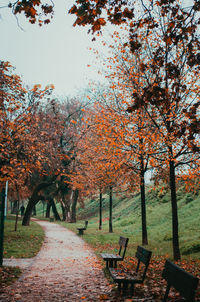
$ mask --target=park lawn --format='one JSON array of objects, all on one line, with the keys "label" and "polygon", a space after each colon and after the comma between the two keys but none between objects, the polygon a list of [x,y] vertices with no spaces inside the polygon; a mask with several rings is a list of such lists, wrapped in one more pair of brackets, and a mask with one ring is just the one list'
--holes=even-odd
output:
[{"label": "park lawn", "polygon": [[[31,221],[29,227],[23,226],[21,224],[21,218],[19,218],[17,232],[14,231],[15,225],[15,216],[8,216],[5,221],[4,238],[4,258],[12,258],[10,257],[19,258],[31,258],[35,256],[39,251],[41,247],[44,240],[44,232],[42,228],[36,223]],[[3,287],[11,283],[19,277],[22,271],[18,267],[14,267],[2,266],[0,269],[0,287],[4,288]]]},{"label": "park lawn", "polygon": [[19,258],[31,258],[35,256],[39,251],[43,243],[45,234],[42,228],[36,223],[32,221],[30,222],[30,226],[22,226],[21,222],[21,218],[19,218],[17,232],[14,231],[15,225],[15,216],[8,216],[5,221],[4,244],[4,258],[12,258],[10,257]]}]

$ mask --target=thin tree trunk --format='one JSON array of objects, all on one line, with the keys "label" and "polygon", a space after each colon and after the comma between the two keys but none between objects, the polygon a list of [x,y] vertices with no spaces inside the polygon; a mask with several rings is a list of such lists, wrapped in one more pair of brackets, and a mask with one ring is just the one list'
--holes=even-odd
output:
[{"label": "thin tree trunk", "polygon": [[61,221],[61,219],[58,213],[55,202],[54,202],[53,198],[49,197],[48,199],[51,206],[52,206],[52,210],[54,215],[55,220],[60,221]]},{"label": "thin tree trunk", "polygon": [[16,200],[12,202],[11,214],[16,214],[17,212],[17,200]]},{"label": "thin tree trunk", "polygon": [[145,177],[144,165],[144,161],[142,156],[141,155],[140,162],[140,183],[141,201],[141,209],[142,227],[142,244],[144,245],[148,245],[147,224],[146,223],[146,206],[145,189],[145,182],[144,175]]},{"label": "thin tree trunk", "polygon": [[17,202],[16,212],[15,227],[15,233],[17,230],[18,223],[19,209],[19,192],[17,184],[16,184],[17,198],[18,199]]},{"label": "thin tree trunk", "polygon": [[76,209],[77,203],[79,192],[77,189],[74,191],[73,197],[72,210],[71,218],[71,222],[75,223],[76,221]]},{"label": "thin tree trunk", "polygon": [[100,199],[99,203],[100,201],[99,206],[99,230],[102,230],[102,192],[100,189],[100,196],[99,194]]},{"label": "thin tree trunk", "polygon": [[43,218],[45,215],[44,216],[45,213],[45,201],[42,202],[43,208]]},{"label": "thin tree trunk", "polygon": [[33,208],[33,213],[32,211],[34,217],[35,215],[36,217],[36,205],[34,205]]},{"label": "thin tree trunk", "polygon": [[50,216],[50,212],[51,206],[49,202],[47,202],[46,212],[46,216],[44,217],[49,218]]},{"label": "thin tree trunk", "polygon": [[62,204],[64,203],[61,203],[62,215],[62,221],[66,221],[67,216],[66,213],[66,209],[64,205]]},{"label": "thin tree trunk", "polygon": [[71,214],[70,213],[70,204],[66,204],[65,206],[66,210],[66,220],[69,221],[70,221]]},{"label": "thin tree trunk", "polygon": [[109,232],[112,233],[113,232],[112,221],[112,200],[113,202],[112,197],[112,187],[110,187],[109,198]]},{"label": "thin tree trunk", "polygon": [[172,225],[173,243],[173,256],[176,261],[180,259],[181,258],[180,254],[179,241],[178,220],[177,200],[176,195],[176,186],[175,167],[173,159],[172,161],[171,159],[169,163],[170,167],[170,183],[171,197],[172,215]]}]

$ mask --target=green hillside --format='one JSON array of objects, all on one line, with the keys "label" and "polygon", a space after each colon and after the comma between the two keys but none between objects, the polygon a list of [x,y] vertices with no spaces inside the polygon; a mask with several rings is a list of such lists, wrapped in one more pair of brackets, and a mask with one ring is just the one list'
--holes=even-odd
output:
[{"label": "green hillside", "polygon": [[[83,238],[95,247],[101,245],[108,244],[108,248],[118,241],[119,235],[130,237],[128,253],[130,255],[138,244],[141,244],[141,219],[140,194],[138,193],[130,197],[114,194],[113,203],[113,233],[108,233],[108,219],[109,215],[108,211],[109,201],[108,195],[103,195],[103,229],[99,232],[98,225],[99,199],[89,200],[85,203],[85,208],[78,208],[78,220],[85,220],[89,220],[89,227]],[[154,255],[168,255],[171,259],[172,255],[171,206],[169,192],[164,191],[148,189],[146,202],[149,248],[153,250]],[[183,188],[178,190],[178,208],[179,226],[180,246],[182,257],[200,258],[200,194],[187,192],[186,193]],[[76,225],[67,223],[67,227],[75,231],[77,226],[81,222],[78,221]]]}]

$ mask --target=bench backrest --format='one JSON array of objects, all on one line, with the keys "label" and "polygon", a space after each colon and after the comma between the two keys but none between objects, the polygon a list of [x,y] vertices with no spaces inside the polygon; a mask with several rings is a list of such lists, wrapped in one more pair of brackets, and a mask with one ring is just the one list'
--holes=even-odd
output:
[{"label": "bench backrest", "polygon": [[136,267],[136,272],[138,272],[140,267],[141,261],[144,264],[144,268],[141,281],[143,282],[146,276],[146,273],[148,268],[152,253],[152,251],[150,251],[140,246],[138,246],[137,249],[136,253],[136,257],[138,260],[137,269]]},{"label": "bench backrest", "polygon": [[85,229],[87,229],[88,223],[88,221],[85,221]]},{"label": "bench backrest", "polygon": [[162,271],[162,276],[167,282],[167,287],[163,301],[164,302],[166,302],[168,297],[169,291],[171,286],[173,286],[181,295],[183,297],[189,302],[193,302],[195,297],[195,292],[197,288],[199,279],[191,274],[187,272],[170,261],[166,260],[163,272]]},{"label": "bench backrest", "polygon": [[120,236],[119,241],[119,250],[118,254],[124,258],[122,259],[124,259],[126,251],[127,246],[128,244],[129,238],[127,238]]}]

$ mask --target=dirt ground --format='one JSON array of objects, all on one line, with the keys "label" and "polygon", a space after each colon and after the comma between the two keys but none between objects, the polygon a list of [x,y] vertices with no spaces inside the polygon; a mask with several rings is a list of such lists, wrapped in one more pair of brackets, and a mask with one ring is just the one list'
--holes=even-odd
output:
[{"label": "dirt ground", "polygon": [[13,284],[0,291],[0,301],[5,302],[12,302],[16,301],[23,302],[50,302],[103,301],[134,301],[127,299],[118,297],[112,289],[104,275],[102,268],[97,258],[87,244],[81,238],[70,231],[56,224],[44,221],[37,221],[45,230],[46,237],[42,248],[36,257],[32,259],[4,259],[3,265],[18,266],[24,269],[22,276]]}]

